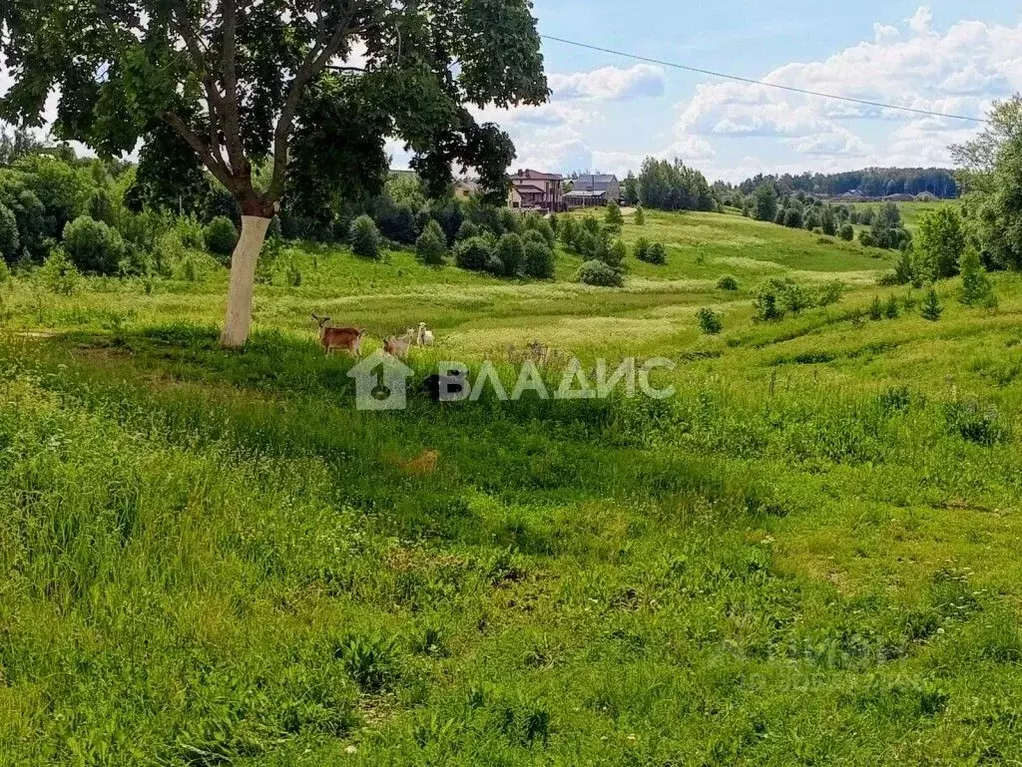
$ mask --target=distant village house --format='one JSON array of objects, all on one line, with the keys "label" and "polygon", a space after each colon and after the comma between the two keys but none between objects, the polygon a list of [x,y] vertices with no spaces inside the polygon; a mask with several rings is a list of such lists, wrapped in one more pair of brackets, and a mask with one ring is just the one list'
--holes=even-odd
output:
[{"label": "distant village house", "polygon": [[522,170],[511,176],[512,190],[509,200],[509,206],[527,209],[537,209],[547,211],[559,211],[564,208],[563,191],[563,178],[558,174],[551,174],[528,169]]},{"label": "distant village house", "polygon": [[596,206],[604,206],[611,200],[619,202],[621,198],[620,182],[614,174],[586,174],[573,176],[572,180],[573,184],[571,191],[565,194],[565,202],[568,208],[572,208]]}]

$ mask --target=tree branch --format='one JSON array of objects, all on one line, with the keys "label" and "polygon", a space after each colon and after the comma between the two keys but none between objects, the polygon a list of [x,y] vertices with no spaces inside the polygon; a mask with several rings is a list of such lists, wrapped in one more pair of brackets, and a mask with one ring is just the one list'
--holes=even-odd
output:
[{"label": "tree branch", "polygon": [[327,66],[331,58],[335,56],[346,36],[352,32],[350,25],[353,15],[353,11],[347,14],[334,28],[328,39],[324,40],[323,35],[319,36],[293,78],[274,133],[274,160],[272,178],[265,198],[268,203],[275,203],[283,192],[284,187],[290,135],[304,87]]},{"label": "tree branch", "polygon": [[163,120],[178,133],[198,156],[214,176],[229,190],[233,192],[237,186],[236,181],[224,164],[181,117],[175,113],[167,111],[162,116]]},{"label": "tree branch", "polygon": [[241,138],[237,88],[236,41],[238,14],[236,0],[221,0],[223,31],[222,69],[224,81],[223,126],[228,155],[232,166],[236,172],[242,170],[247,164]]}]

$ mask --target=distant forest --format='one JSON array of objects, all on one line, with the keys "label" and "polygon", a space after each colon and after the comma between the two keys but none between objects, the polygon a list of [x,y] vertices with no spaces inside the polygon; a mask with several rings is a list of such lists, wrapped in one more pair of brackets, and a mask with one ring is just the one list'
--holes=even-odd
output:
[{"label": "distant forest", "polygon": [[959,194],[959,187],[951,171],[939,168],[870,168],[861,170],[831,174],[809,173],[794,176],[790,174],[765,176],[760,174],[741,183],[738,188],[747,196],[763,183],[773,182],[779,191],[803,192],[824,196],[837,196],[852,192],[865,197],[881,198],[893,195],[916,195],[927,193],[943,199],[956,198]]}]

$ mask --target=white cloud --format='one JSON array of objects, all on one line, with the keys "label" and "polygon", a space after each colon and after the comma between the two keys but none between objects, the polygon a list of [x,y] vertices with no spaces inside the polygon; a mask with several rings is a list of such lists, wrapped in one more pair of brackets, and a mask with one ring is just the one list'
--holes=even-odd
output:
[{"label": "white cloud", "polygon": [[894,26],[874,23],[875,43],[881,44],[895,40],[900,36],[900,30]]},{"label": "white cloud", "polygon": [[[822,60],[788,63],[766,74],[763,82],[910,108],[977,117],[985,113],[993,99],[1005,97],[1022,88],[1022,24],[1012,27],[962,20],[943,32],[934,29],[932,12],[924,5],[906,23],[909,35],[882,23],[875,26],[875,41],[859,43]],[[800,95],[750,84],[728,82],[699,85],[692,99],[681,105],[678,129],[707,139],[773,137],[790,150],[808,156],[804,166],[819,167],[821,157],[841,158],[846,161],[917,165],[949,162],[947,145],[971,136],[975,127],[961,121],[917,119],[903,111]],[[884,129],[863,121],[880,119],[902,125]]]},{"label": "white cloud", "polygon": [[930,33],[933,20],[933,13],[929,6],[920,6],[912,17],[905,19],[910,30],[918,35],[926,35]]},{"label": "white cloud", "polygon": [[555,73],[548,75],[548,81],[553,93],[553,99],[575,100],[623,101],[641,97],[659,97],[663,95],[665,86],[664,70],[660,67],[647,64],[639,64],[627,69],[606,67],[590,71],[565,74]]}]

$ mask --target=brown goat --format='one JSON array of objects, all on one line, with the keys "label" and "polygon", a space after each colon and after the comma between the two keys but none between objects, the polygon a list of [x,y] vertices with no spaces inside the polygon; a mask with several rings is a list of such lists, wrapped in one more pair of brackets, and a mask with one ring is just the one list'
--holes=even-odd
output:
[{"label": "brown goat", "polygon": [[399,337],[391,336],[384,340],[384,352],[392,356],[399,358],[406,358],[414,339],[411,335],[406,333],[405,335]]},{"label": "brown goat", "polygon": [[331,327],[327,325],[331,317],[319,317],[313,313],[312,318],[318,323],[320,331],[320,341],[327,355],[331,355],[334,350],[340,349],[348,352],[357,357],[361,355],[360,345],[364,330],[350,327],[344,328]]}]

